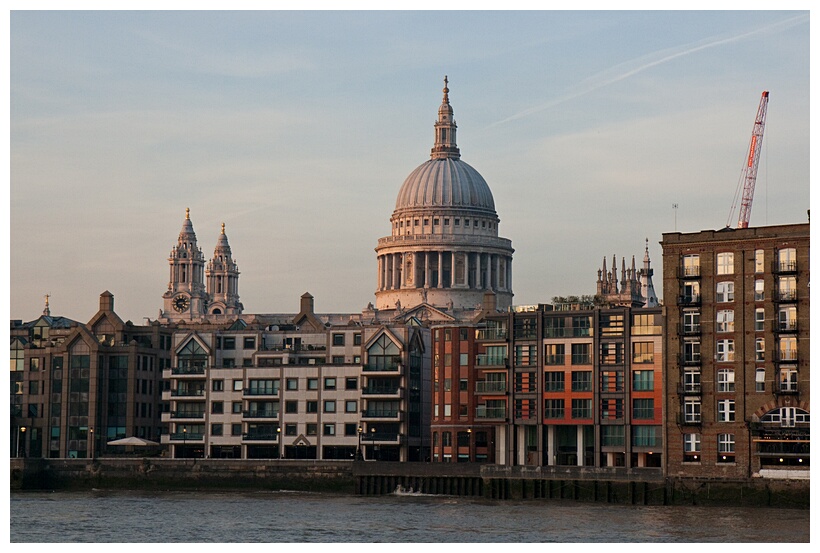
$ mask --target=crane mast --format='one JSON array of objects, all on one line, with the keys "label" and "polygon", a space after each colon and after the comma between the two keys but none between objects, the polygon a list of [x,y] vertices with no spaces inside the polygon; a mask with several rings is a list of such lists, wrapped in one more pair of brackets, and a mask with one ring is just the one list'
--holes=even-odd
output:
[{"label": "crane mast", "polygon": [[[760,154],[763,138],[769,95],[769,91],[763,91],[755,120],[747,157],[738,186],[739,190],[742,186],[742,194],[740,210],[737,224],[737,228],[748,228],[749,224]],[[734,210],[735,204],[732,205],[732,213]]]}]

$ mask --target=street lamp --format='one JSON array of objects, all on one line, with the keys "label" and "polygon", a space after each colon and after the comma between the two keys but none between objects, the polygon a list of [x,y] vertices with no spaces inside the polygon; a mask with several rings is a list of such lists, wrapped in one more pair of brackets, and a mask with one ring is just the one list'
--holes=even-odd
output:
[{"label": "street lamp", "polygon": [[468,427],[467,431],[468,437],[468,461],[471,462],[472,460],[472,443],[471,439],[472,429]]},{"label": "street lamp", "polygon": [[277,427],[276,431],[277,433],[277,439],[279,454],[279,458],[282,459],[283,457],[282,445],[281,438],[281,427]]},{"label": "street lamp", "polygon": [[363,429],[361,425],[359,425],[358,428],[358,443],[356,460],[365,460],[363,459],[362,450],[362,444],[361,444]]},{"label": "street lamp", "polygon": [[90,436],[90,443],[91,457],[92,461],[93,461],[95,457],[94,445],[94,429],[92,426],[89,430]]},{"label": "street lamp", "polygon": [[183,446],[182,457],[185,458],[187,454],[186,449],[187,430],[187,426],[183,426]]},{"label": "street lamp", "polygon": [[26,453],[25,448],[25,433],[27,429],[25,426],[20,426],[19,429],[21,436],[18,437],[18,449],[17,456],[20,457],[20,446],[22,440],[23,448],[23,455],[22,455],[24,458]]},{"label": "street lamp", "polygon": [[370,430],[371,434],[371,440],[373,451],[373,460],[377,460],[376,452],[375,439],[376,428],[371,426]]}]

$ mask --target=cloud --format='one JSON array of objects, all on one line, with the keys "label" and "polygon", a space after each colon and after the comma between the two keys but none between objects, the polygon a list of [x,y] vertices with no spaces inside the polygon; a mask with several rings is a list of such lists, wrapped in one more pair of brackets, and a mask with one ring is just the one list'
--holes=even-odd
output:
[{"label": "cloud", "polygon": [[791,18],[735,35],[709,38],[705,40],[655,52],[624,62],[604,71],[595,74],[581,81],[576,87],[565,94],[549,102],[522,111],[487,126],[484,130],[522,118],[534,113],[546,110],[612,84],[626,79],[654,67],[703,50],[742,41],[760,33],[779,32],[804,23],[808,23],[810,16],[806,13]]}]

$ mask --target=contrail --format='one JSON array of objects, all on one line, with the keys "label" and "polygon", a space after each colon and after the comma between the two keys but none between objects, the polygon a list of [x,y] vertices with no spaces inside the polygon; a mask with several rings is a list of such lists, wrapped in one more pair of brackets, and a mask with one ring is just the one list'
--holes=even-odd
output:
[{"label": "contrail", "polygon": [[[809,15],[804,14],[792,18],[734,36],[723,38],[712,38],[702,42],[664,50],[646,55],[620,64],[585,79],[572,91],[549,102],[523,111],[486,126],[485,130],[526,116],[530,114],[548,109],[606,86],[625,79],[648,69],[686,55],[710,48],[744,40],[753,35],[773,30],[783,30],[802,23],[809,20]],[[624,70],[621,69],[635,64],[642,63],[636,67]]]}]

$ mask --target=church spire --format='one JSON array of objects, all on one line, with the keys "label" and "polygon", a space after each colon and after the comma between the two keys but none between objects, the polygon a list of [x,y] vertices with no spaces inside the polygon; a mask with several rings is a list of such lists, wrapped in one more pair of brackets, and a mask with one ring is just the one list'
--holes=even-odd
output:
[{"label": "church spire", "polygon": [[460,159],[460,153],[456,141],[456,132],[457,126],[453,117],[453,110],[449,102],[449,96],[448,79],[446,75],[444,81],[443,96],[442,103],[438,111],[438,119],[434,126],[435,132],[435,144],[431,151],[431,159],[442,159],[447,158]]},{"label": "church spire", "polygon": [[659,305],[659,302],[655,292],[652,277],[654,272],[650,265],[650,261],[648,249],[648,238],[647,238],[642,270],[640,272],[641,294],[643,297],[645,307],[654,307]]},{"label": "church spire", "polygon": [[214,257],[208,262],[205,272],[209,302],[208,312],[213,315],[233,315],[242,313],[243,305],[239,302],[238,285],[239,271],[236,262],[232,258],[232,253],[225,231],[225,224],[221,223],[221,231],[214,250]]}]

